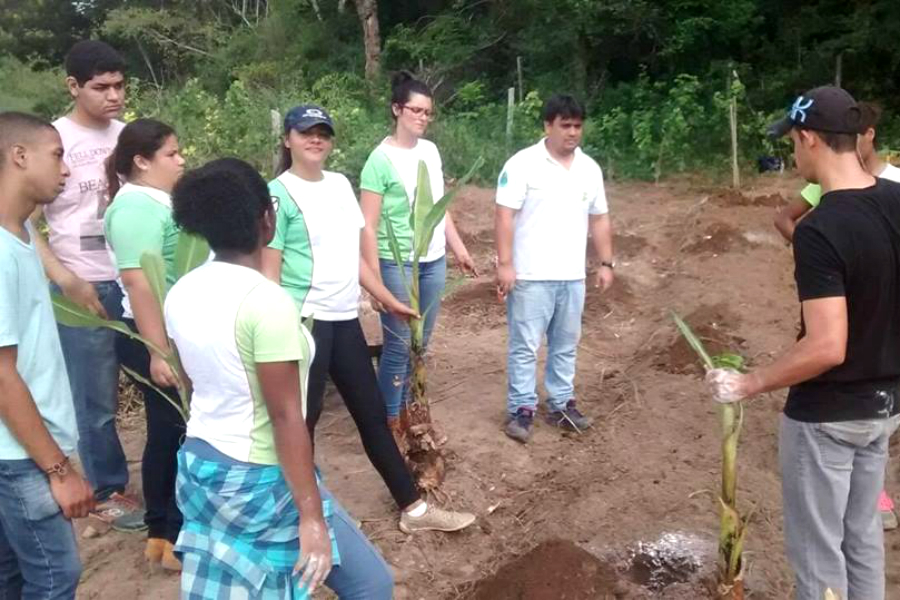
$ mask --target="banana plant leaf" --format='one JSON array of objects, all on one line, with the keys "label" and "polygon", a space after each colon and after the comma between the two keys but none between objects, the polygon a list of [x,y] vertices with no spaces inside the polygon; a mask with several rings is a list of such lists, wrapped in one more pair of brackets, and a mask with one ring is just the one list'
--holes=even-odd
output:
[{"label": "banana plant leaf", "polygon": [[181,415],[185,422],[189,421],[189,413],[182,401],[177,401],[164,392],[164,391],[147,378],[144,377],[132,369],[129,368],[124,365],[120,365],[125,372],[136,381],[148,386],[155,391],[175,408]]},{"label": "banana plant leaf", "polygon": [[[388,241],[395,262],[400,269],[401,279],[403,283],[411,302],[413,301],[413,290],[411,284],[406,275],[406,271],[404,267],[407,261],[405,260],[392,225],[390,219],[385,219]],[[418,298],[414,300],[417,302]]]},{"label": "banana plant leaf", "polygon": [[176,248],[174,262],[176,279],[180,279],[184,275],[207,261],[210,253],[210,248],[207,241],[201,237],[183,232],[179,235]]},{"label": "banana plant leaf", "polygon": [[410,215],[410,227],[413,234],[413,247],[416,251],[413,259],[418,260],[420,256],[418,251],[423,245],[426,249],[434,231],[426,232],[425,222],[427,217],[434,207],[434,200],[427,165],[421,159],[418,164],[416,195]]},{"label": "banana plant leaf", "polygon": [[[421,225],[422,229],[422,236],[417,238],[414,256],[416,261],[426,254],[435,230],[444,217],[450,204],[460,190],[472,177],[485,162],[483,157],[479,156],[467,172],[456,184],[453,189],[445,194],[438,202],[433,204],[432,208],[425,217]],[[428,183],[429,188],[428,193],[430,197],[430,183]]]},{"label": "banana plant leaf", "polygon": [[51,292],[51,298],[55,317],[58,323],[71,327],[104,327],[121,333],[144,344],[149,348],[163,355],[165,353],[154,344],[133,331],[124,322],[104,319],[95,315],[83,307],[56,292]]},{"label": "banana plant leaf", "polygon": [[164,260],[160,254],[151,252],[146,252],[141,256],[140,265],[142,270],[158,303],[161,320],[163,317],[163,308],[167,291],[166,271]]}]

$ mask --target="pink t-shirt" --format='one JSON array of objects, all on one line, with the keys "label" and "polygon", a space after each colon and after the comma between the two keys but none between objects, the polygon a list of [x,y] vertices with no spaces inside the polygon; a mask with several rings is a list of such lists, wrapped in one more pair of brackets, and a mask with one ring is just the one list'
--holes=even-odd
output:
[{"label": "pink t-shirt", "polygon": [[43,208],[49,228],[49,240],[52,251],[65,266],[82,279],[93,282],[116,280],[117,272],[107,250],[103,227],[103,214],[108,204],[107,181],[104,168],[105,161],[115,148],[119,134],[124,127],[124,123],[113,120],[105,130],[99,130],[83,127],[67,117],[61,117],[53,123],[61,137],[65,153],[65,160],[71,171],[63,191],[54,202]]}]

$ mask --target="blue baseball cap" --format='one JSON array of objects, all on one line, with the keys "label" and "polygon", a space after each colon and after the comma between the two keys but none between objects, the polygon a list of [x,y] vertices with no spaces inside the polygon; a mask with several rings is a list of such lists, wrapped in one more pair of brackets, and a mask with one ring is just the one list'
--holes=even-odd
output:
[{"label": "blue baseball cap", "polygon": [[853,97],[844,89],[834,86],[822,86],[811,90],[796,98],[787,115],[772,125],[767,132],[768,136],[773,139],[783,136],[795,127],[825,132],[845,134],[859,134],[862,129],[862,114]]},{"label": "blue baseball cap", "polygon": [[334,136],[335,132],[334,125],[330,116],[325,109],[319,106],[311,104],[295,106],[286,113],[284,120],[284,130],[286,134],[292,129],[302,133],[317,125],[325,125]]}]

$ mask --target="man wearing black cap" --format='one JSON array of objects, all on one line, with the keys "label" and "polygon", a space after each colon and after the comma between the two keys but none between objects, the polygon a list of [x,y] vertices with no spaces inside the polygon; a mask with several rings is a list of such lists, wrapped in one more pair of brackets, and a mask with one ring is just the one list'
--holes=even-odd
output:
[{"label": "man wearing black cap", "polygon": [[898,388],[900,377],[900,184],[871,176],[859,162],[855,140],[861,128],[861,113],[854,99],[843,89],[829,86],[816,88],[797,98],[786,118],[773,125],[772,135],[791,134],[797,168],[806,180],[822,185],[823,194],[819,208],[798,224],[794,234],[795,277],[802,309],[801,333],[795,345],[772,364],[745,374],[719,368],[707,374],[716,401],[733,402],[789,386],[779,439],[787,557],[795,571],[798,600],[821,600],[828,588],[849,600],[883,600],[885,596],[883,536],[876,502],[883,484],[888,438],[898,424]]}]

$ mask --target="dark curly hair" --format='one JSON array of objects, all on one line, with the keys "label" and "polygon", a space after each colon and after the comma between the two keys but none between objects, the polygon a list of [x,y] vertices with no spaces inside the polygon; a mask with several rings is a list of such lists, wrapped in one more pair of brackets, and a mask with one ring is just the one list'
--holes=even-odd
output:
[{"label": "dark curly hair", "polygon": [[232,251],[251,253],[260,246],[259,220],[274,206],[266,183],[254,167],[237,158],[222,158],[210,162],[201,167],[185,173],[177,183],[172,194],[173,217],[177,225],[184,231],[204,237],[215,252]]}]

